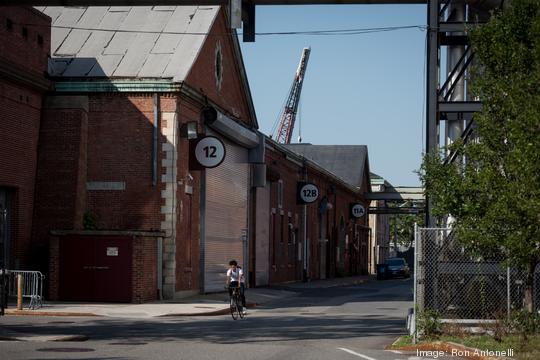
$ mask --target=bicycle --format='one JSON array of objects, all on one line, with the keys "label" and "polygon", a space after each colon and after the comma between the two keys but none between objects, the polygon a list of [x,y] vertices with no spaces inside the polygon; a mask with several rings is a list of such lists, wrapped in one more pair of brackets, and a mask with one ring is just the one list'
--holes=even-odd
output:
[{"label": "bicycle", "polygon": [[240,289],[236,287],[235,287],[233,288],[232,289],[232,294],[230,297],[230,309],[231,315],[234,320],[237,320],[240,316],[241,320],[245,315],[243,312],[243,308],[240,295]]}]

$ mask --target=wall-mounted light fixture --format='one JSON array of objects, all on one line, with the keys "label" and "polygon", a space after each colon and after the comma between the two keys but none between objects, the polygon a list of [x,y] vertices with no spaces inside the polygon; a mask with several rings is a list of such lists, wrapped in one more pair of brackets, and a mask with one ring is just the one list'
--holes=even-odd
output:
[{"label": "wall-mounted light fixture", "polygon": [[181,125],[180,134],[183,137],[188,139],[189,140],[193,139],[197,139],[198,135],[198,125],[197,121],[190,121]]}]

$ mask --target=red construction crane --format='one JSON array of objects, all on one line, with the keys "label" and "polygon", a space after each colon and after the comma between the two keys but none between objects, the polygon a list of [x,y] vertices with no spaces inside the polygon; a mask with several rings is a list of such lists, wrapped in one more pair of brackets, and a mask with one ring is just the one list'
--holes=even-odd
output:
[{"label": "red construction crane", "polygon": [[281,112],[279,124],[275,135],[275,139],[278,143],[289,144],[291,139],[296,117],[304,78],[311,49],[312,48],[308,47],[303,49],[301,59],[285,105]]}]

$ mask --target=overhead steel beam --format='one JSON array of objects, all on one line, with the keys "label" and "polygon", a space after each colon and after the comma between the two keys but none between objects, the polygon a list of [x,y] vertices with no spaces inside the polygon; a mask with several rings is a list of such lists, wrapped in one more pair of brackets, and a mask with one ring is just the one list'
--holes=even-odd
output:
[{"label": "overhead steel beam", "polygon": [[368,214],[405,214],[403,215],[410,214],[418,214],[423,212],[426,210],[422,207],[418,208],[390,208],[388,207],[384,208],[374,207],[370,207],[368,210]]},{"label": "overhead steel beam", "polygon": [[465,113],[470,112],[476,112],[481,111],[482,107],[482,103],[475,101],[460,101],[448,102],[441,101],[439,104],[439,112],[461,112]]},{"label": "overhead steel beam", "polygon": [[366,194],[366,199],[372,201],[378,200],[393,201],[404,201],[408,200],[415,201],[424,201],[424,194],[412,194],[414,193],[406,194],[401,193],[393,192],[395,193],[389,192],[375,192],[373,193]]},{"label": "overhead steel beam", "polygon": [[396,187],[394,188],[387,188],[386,191],[380,192],[376,192],[366,193],[365,196],[367,200],[405,201],[405,200],[418,201],[424,201],[424,192],[423,188],[419,187]]},{"label": "overhead steel beam", "polygon": [[[201,5],[225,5],[230,2],[227,0],[3,0],[0,6],[9,5],[57,6],[147,6],[170,5],[186,6]],[[245,2],[255,5],[309,5],[332,4],[402,4],[425,4],[428,0],[252,0]]]}]

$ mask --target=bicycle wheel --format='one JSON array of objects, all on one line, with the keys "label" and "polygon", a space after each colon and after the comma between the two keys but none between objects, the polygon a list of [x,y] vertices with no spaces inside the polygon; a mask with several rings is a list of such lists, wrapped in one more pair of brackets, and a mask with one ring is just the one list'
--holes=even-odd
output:
[{"label": "bicycle wheel", "polygon": [[234,295],[230,297],[230,309],[231,315],[234,320],[237,320],[240,314],[240,312],[237,306],[237,302],[235,297]]},{"label": "bicycle wheel", "polygon": [[241,319],[243,319],[245,315],[244,316],[243,310],[243,306],[241,304],[241,300],[239,295],[237,295],[235,299],[236,303],[236,306],[238,310],[238,313]]}]

